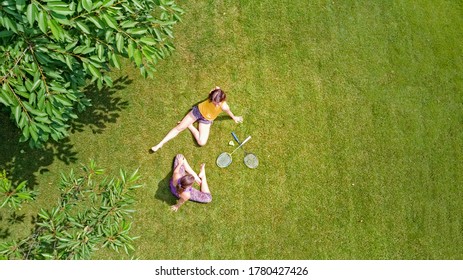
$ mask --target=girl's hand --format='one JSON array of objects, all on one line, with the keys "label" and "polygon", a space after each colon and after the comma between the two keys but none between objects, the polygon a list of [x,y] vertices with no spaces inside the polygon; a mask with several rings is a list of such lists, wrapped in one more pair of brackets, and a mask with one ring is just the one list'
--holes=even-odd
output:
[{"label": "girl's hand", "polygon": [[212,88],[210,92],[212,92],[212,91],[220,89],[220,87],[219,86],[215,86],[213,89]]},{"label": "girl's hand", "polygon": [[171,206],[170,208],[173,212],[177,212],[177,211],[179,207],[176,205]]},{"label": "girl's hand", "polygon": [[241,116],[236,116],[234,119],[235,123],[242,123],[243,121],[243,117]]}]

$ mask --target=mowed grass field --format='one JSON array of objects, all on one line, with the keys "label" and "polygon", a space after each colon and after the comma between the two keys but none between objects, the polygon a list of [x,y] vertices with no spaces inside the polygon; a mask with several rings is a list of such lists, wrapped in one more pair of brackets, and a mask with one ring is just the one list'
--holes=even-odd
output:
[{"label": "mowed grass field", "polygon": [[[133,217],[133,234],[141,237],[135,243],[135,257],[141,259],[463,259],[463,5],[458,1],[323,1],[213,0],[207,1],[178,1],[187,13],[175,29],[176,52],[167,60],[160,63],[155,79],[142,79],[137,70],[128,64],[122,71],[114,71],[114,79],[119,79],[118,87],[104,92],[90,92],[94,104],[73,127],[73,134],[60,145],[48,146],[46,151],[31,151],[24,145],[16,143],[15,135],[4,119],[0,152],[7,156],[0,161],[0,167],[10,167],[15,177],[25,176],[40,193],[37,203],[24,207],[26,215],[23,222],[9,226],[5,217],[0,223],[10,233],[4,235],[3,240],[15,237],[28,227],[31,213],[56,201],[59,172],[74,168],[92,158],[111,173],[118,174],[119,167],[130,171],[139,168],[144,187],[137,191],[136,212]],[[210,89],[217,85],[225,89],[233,113],[244,116],[244,123],[238,125],[224,115],[213,124],[208,144],[199,148],[186,130],[153,155],[147,153],[188,111],[192,105],[205,98]],[[205,205],[188,202],[175,214],[168,209],[175,201],[168,189],[172,160],[177,153],[184,154],[197,171],[204,161],[214,202]],[[245,149],[259,156],[260,164],[256,170],[247,169],[242,162],[243,151],[236,151],[231,167],[222,170],[215,166],[215,159],[223,151],[230,151],[231,131],[235,131],[241,139],[252,136]],[[128,256],[101,250],[94,257],[100,259],[124,259]]]}]

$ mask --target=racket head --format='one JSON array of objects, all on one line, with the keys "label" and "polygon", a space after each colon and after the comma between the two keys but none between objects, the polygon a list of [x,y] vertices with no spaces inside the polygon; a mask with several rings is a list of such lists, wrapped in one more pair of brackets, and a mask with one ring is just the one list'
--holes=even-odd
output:
[{"label": "racket head", "polygon": [[225,152],[222,152],[217,158],[216,163],[218,167],[223,168],[227,167],[228,166],[232,163],[232,157],[229,153]]},{"label": "racket head", "polygon": [[257,167],[259,164],[259,162],[257,156],[251,153],[248,153],[244,158],[244,162],[246,166],[253,169]]}]

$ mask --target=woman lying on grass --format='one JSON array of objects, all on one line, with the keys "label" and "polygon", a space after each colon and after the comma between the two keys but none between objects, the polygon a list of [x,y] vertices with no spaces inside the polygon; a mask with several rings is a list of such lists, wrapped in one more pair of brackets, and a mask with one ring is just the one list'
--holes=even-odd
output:
[{"label": "woman lying on grass", "polygon": [[[208,203],[212,201],[212,197],[207,182],[204,162],[201,166],[199,174],[196,174],[190,166],[185,158],[182,154],[178,154],[174,159],[173,170],[173,175],[169,183],[172,194],[178,198],[177,204],[171,206],[171,210],[176,212],[182,204],[189,200],[202,203]],[[201,190],[197,190],[193,185],[195,181],[201,186]]]},{"label": "woman lying on grass", "polygon": [[[179,133],[187,128],[189,129],[200,146],[204,146],[208,140],[211,124],[223,110],[237,123],[241,123],[244,119],[240,116],[235,116],[231,111],[229,106],[226,102],[226,93],[219,87],[215,87],[209,94],[208,99],[193,107],[191,111],[164,137],[161,142],[149,149],[149,153],[155,152],[161,148],[165,143],[176,137]],[[198,129],[193,124],[198,121]]]}]

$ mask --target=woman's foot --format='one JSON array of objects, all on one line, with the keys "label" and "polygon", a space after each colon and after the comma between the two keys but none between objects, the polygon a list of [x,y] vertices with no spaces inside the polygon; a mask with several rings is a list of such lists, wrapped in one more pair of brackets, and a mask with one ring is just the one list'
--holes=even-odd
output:
[{"label": "woman's foot", "polygon": [[159,144],[155,146],[154,146],[149,149],[149,153],[153,153],[159,150],[162,146],[163,145],[159,145]]},{"label": "woman's foot", "polygon": [[205,172],[205,163],[203,163],[202,165],[201,163],[200,171],[198,175],[201,179],[202,178],[206,175]]}]

